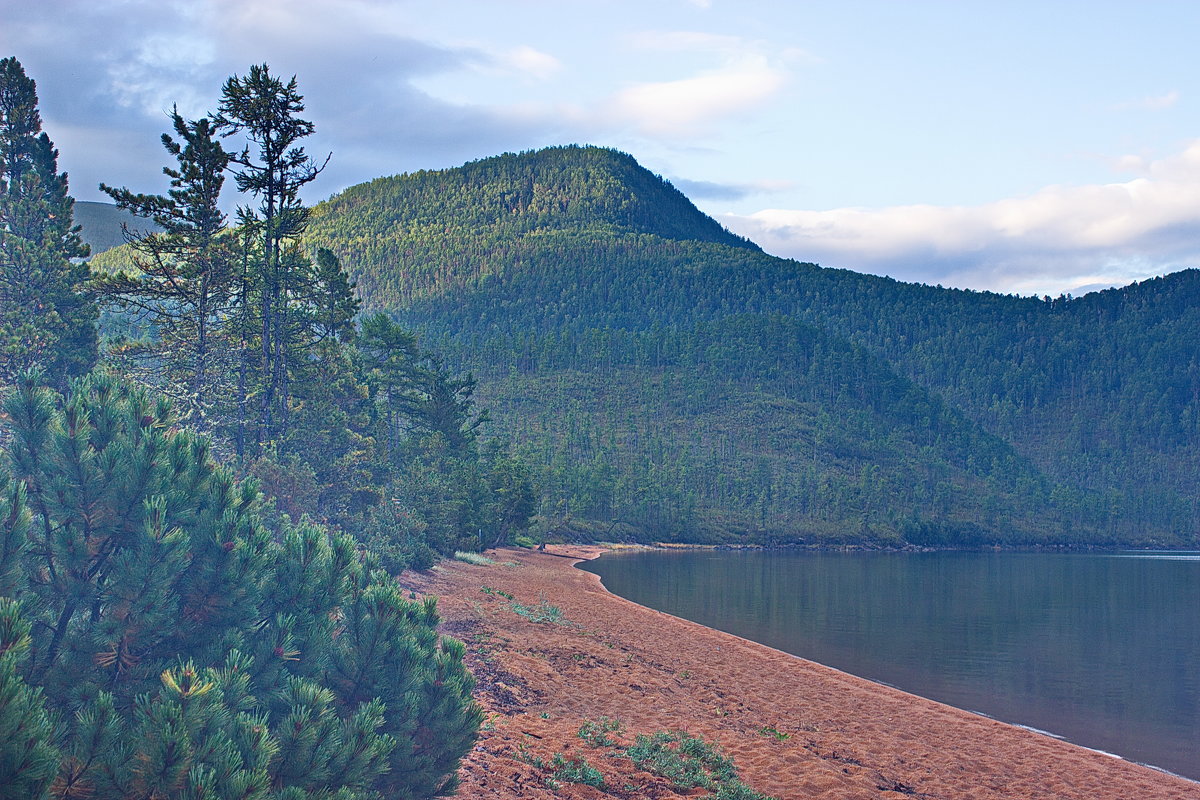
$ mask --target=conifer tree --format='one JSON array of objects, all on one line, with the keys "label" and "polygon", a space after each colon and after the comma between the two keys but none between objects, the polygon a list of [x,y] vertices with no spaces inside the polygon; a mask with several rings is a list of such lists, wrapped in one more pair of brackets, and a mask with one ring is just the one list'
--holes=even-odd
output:
[{"label": "conifer tree", "polygon": [[[76,381],[59,397],[26,373],[5,407],[13,426],[12,481],[0,477],[0,591],[0,645],[0,696],[5,720],[26,720],[21,735],[0,743],[0,771],[12,762],[34,798],[49,790],[50,798],[327,798],[428,797],[451,788],[457,761],[471,745],[481,718],[459,644],[438,638],[434,605],[404,599],[393,580],[349,538],[312,524],[266,526],[254,485],[238,483],[209,459],[206,440],[178,427],[169,404],[98,374]],[[52,713],[61,727],[56,736],[45,721]]]},{"label": "conifer tree", "polygon": [[19,671],[30,644],[29,625],[21,616],[18,602],[6,597],[0,597],[0,797],[4,800],[38,800],[45,797],[59,764],[59,753],[53,744],[54,730],[40,690],[27,684]]},{"label": "conifer tree", "polygon": [[253,274],[257,298],[262,380],[258,442],[273,439],[286,425],[288,399],[289,301],[302,284],[294,273],[307,262],[298,256],[296,241],[307,225],[308,211],[299,196],[300,190],[318,176],[325,164],[317,165],[298,143],[313,133],[314,124],[297,116],[305,109],[295,76],[286,83],[271,74],[266,64],[252,66],[245,76],[232,76],[224,85],[216,123],[223,136],[242,135],[248,143],[231,156],[237,188],[258,199],[258,209],[242,209],[243,224],[253,223],[260,237],[261,247]]},{"label": "conifer tree", "polygon": [[117,305],[144,313],[158,336],[150,351],[160,374],[165,363],[166,379],[158,381],[156,388],[171,395],[183,411],[190,412],[192,424],[204,429],[206,416],[231,371],[224,355],[238,273],[236,242],[225,234],[226,218],[218,205],[229,160],[209,119],[186,121],[175,109],[171,116],[174,135],[163,133],[162,144],[176,160],[177,167],[163,167],[171,186],[167,195],[140,194],[102,184],[101,188],[121,207],[154,224],[157,229],[149,232],[125,231],[133,250],[133,272],[96,277],[94,289]]},{"label": "conifer tree", "polygon": [[71,262],[89,254],[73,222],[73,199],[68,195],[67,174],[57,172],[57,152],[42,128],[35,85],[15,58],[0,59],[0,384],[10,382],[21,369],[42,365],[55,379],[84,373],[96,362],[96,309],[81,290],[89,272],[85,264]]}]

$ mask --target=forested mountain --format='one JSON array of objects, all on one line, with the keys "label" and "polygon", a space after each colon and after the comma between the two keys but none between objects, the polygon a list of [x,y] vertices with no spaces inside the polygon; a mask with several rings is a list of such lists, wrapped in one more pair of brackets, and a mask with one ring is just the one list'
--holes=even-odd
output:
[{"label": "forested mountain", "polygon": [[1200,522],[1196,441],[1200,423],[1199,274],[1194,270],[1080,298],[1034,299],[916,285],[771,257],[699,212],[682,194],[623,154],[598,148],[566,147],[486,159],[457,169],[384,178],[349,189],[314,209],[307,239],[334,252],[357,282],[364,309],[388,311],[458,368],[475,371],[480,401],[493,408],[493,429],[513,437],[541,473],[547,512],[636,527],[657,537],[899,541],[953,543],[1110,541],[1180,544],[1194,541]]},{"label": "forested mountain", "polygon": [[125,243],[122,225],[126,226],[133,231],[145,232],[158,230],[158,226],[147,220],[137,218],[127,211],[108,203],[85,201],[76,201],[74,205],[74,221],[81,227],[80,236],[89,247],[92,255],[100,254]]}]

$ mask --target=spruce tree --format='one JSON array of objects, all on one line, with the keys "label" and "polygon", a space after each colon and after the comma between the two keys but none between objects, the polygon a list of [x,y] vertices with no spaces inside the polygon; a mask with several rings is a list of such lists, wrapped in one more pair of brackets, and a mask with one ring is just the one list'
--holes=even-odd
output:
[{"label": "spruce tree", "polygon": [[58,381],[86,372],[96,362],[96,309],[84,294],[83,285],[89,274],[86,265],[71,262],[89,254],[73,222],[73,200],[68,194],[67,174],[57,172],[57,151],[42,129],[35,84],[15,58],[0,59],[0,384],[9,383],[20,370],[39,365]]}]

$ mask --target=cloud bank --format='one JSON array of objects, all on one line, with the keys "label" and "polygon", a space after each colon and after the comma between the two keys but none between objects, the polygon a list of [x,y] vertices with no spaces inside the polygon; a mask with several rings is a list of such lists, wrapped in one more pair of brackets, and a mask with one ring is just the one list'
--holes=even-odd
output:
[{"label": "cloud bank", "polygon": [[318,158],[331,151],[336,153],[310,202],[349,184],[417,168],[445,166],[510,149],[522,149],[546,135],[542,123],[496,107],[455,103],[422,90],[418,82],[432,75],[483,70],[520,79],[540,80],[560,67],[555,57],[524,45],[490,49],[445,44],[415,35],[414,11],[408,4],[363,0],[329,3],[318,0],[208,0],[204,2],[55,0],[53,6],[21,0],[0,0],[0,51],[15,55],[37,82],[45,127],[61,151],[60,165],[70,173],[74,195],[82,199],[104,199],[95,188],[100,181],[154,192],[162,189],[161,166],[170,159],[158,143],[173,105],[190,118],[213,112],[225,79],[265,61],[283,79],[295,74],[318,133],[304,144]]},{"label": "cloud bank", "polygon": [[1130,157],[1119,163],[1142,174],[1127,181],[1098,185],[1047,187],[1030,195],[977,206],[911,205],[877,209],[845,208],[820,211],[769,209],[746,215],[720,214],[722,223],[777,255],[915,281],[1032,294],[1115,285],[1200,264],[1200,143],[1199,139],[1176,156],[1147,163]]}]

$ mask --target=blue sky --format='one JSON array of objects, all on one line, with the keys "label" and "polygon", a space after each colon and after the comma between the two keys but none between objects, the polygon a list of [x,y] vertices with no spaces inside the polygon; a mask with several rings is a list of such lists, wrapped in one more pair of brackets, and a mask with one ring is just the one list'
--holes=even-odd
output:
[{"label": "blue sky", "polygon": [[15,55],[38,84],[45,127],[59,147],[77,199],[97,200],[100,180],[140,191],[162,191],[160,135],[172,102],[194,117],[214,108],[224,78],[266,61],[278,75],[296,74],[317,128],[308,150],[334,156],[308,200],[312,202],[370,178],[555,144],[588,143],[620,148],[685,191],[700,208],[777,255],[928,283],[1027,294],[1079,292],[1200,265],[1200,73],[1193,64],[1200,2],[793,2],[757,0],[412,0],[174,0],[0,0],[0,55]]}]

